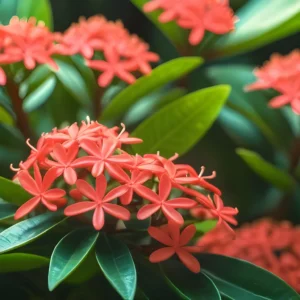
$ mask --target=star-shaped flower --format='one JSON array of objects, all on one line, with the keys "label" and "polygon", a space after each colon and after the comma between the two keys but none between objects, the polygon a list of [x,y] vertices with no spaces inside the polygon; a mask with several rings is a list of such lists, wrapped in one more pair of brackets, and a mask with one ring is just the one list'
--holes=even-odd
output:
[{"label": "star-shaped flower", "polygon": [[21,206],[17,210],[14,217],[16,220],[22,218],[34,209],[40,203],[47,207],[50,211],[56,211],[58,207],[62,206],[66,204],[66,199],[63,198],[66,193],[64,190],[56,188],[52,189],[49,189],[57,177],[57,173],[55,169],[48,170],[43,179],[38,166],[35,162],[34,167],[34,179],[32,178],[27,170],[20,171],[18,175],[18,179],[22,187],[29,193],[34,196]]},{"label": "star-shaped flower", "polygon": [[198,260],[192,255],[189,253],[195,253],[200,252],[200,247],[194,246],[186,246],[192,239],[196,232],[196,228],[193,224],[188,226],[180,233],[180,226],[175,223],[169,223],[167,229],[158,228],[154,227],[149,227],[148,232],[150,236],[158,241],[163,244],[168,246],[155,251],[150,255],[149,259],[152,263],[156,263],[167,260],[175,254],[176,254],[182,263],[191,271],[195,273],[200,273],[200,264]]},{"label": "star-shaped flower", "polygon": [[109,192],[105,195],[106,190],[107,186],[107,182],[104,175],[101,175],[96,178],[96,190],[89,184],[85,181],[81,179],[77,180],[76,185],[79,192],[84,196],[90,200],[88,201],[78,202],[67,207],[64,212],[66,216],[73,216],[82,214],[89,211],[94,210],[93,219],[93,225],[96,230],[101,230],[105,222],[105,218],[104,213],[107,213],[119,219],[124,220],[130,220],[130,212],[125,208],[116,204],[108,203],[110,202],[121,195],[122,195],[123,191],[119,189],[114,189]]}]

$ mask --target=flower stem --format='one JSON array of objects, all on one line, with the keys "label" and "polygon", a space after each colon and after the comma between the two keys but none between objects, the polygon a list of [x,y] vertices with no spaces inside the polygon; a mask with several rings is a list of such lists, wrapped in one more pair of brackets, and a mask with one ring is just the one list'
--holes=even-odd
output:
[{"label": "flower stem", "polygon": [[32,132],[30,127],[28,118],[27,114],[23,111],[22,104],[23,100],[20,98],[19,93],[19,88],[13,80],[9,79],[7,81],[6,88],[7,92],[10,97],[14,111],[16,115],[16,124],[19,129],[25,138],[25,139],[30,138],[32,138]]}]

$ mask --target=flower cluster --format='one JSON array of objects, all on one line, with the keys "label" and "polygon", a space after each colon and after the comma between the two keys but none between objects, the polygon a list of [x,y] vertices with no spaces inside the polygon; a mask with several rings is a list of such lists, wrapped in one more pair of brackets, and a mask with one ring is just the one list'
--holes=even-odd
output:
[{"label": "flower cluster", "polygon": [[[30,70],[34,69],[37,63],[42,64],[47,64],[57,71],[57,66],[55,62],[51,57],[54,53],[54,36],[45,25],[43,22],[37,23],[36,19],[32,17],[27,20],[20,19],[17,17],[13,17],[8,26],[0,25],[0,65],[13,64],[11,63],[23,62],[25,67]],[[0,68],[0,85],[6,85],[6,75],[2,68]]]},{"label": "flower cluster", "polygon": [[[222,203],[220,190],[206,180],[216,176],[203,176],[204,169],[198,174],[191,166],[182,164],[175,164],[176,155],[168,159],[163,157],[159,154],[131,155],[122,149],[121,146],[143,142],[139,139],[128,135],[123,124],[121,132],[118,127],[109,128],[96,122],[92,122],[88,119],[79,126],[75,123],[68,127],[61,129],[54,128],[52,132],[42,135],[35,148],[27,141],[32,151],[26,161],[20,163],[19,168],[12,168],[16,173],[14,180],[19,182],[24,189],[33,196],[16,211],[15,219],[19,219],[30,213],[39,206],[54,211],[65,206],[64,212],[65,216],[76,216],[89,212],[93,212],[91,217],[94,228],[100,230],[105,227],[105,214],[127,222],[133,214],[139,220],[150,218],[151,224],[159,227],[149,227],[149,234],[155,239],[165,244],[167,248],[158,250],[151,255],[150,260],[155,262],[164,260],[176,253],[184,264],[194,272],[200,271],[200,265],[195,265],[195,258],[188,252],[195,252],[195,247],[186,246],[195,233],[194,225],[186,227],[180,236],[180,228],[184,223],[183,215],[188,217],[190,209],[200,207],[207,210],[222,223],[234,223],[232,215],[236,214],[238,210],[230,211]],[[215,193],[214,200],[207,193]],[[116,221],[108,225],[116,227]],[[84,218],[90,218],[88,213]],[[52,188],[55,182],[57,187]],[[176,191],[177,197],[173,196]]]},{"label": "flower cluster", "polygon": [[[21,19],[17,17],[13,17],[8,26],[0,25],[0,65],[10,64],[22,61],[27,69],[31,70],[35,68],[36,63],[43,64],[47,64],[57,71],[58,67],[52,57],[55,54],[67,56],[78,54],[82,55],[85,59],[86,65],[101,72],[98,81],[99,85],[103,87],[108,86],[115,76],[130,84],[134,82],[136,73],[147,74],[151,72],[150,62],[156,62],[160,59],[158,55],[149,51],[149,45],[144,42],[135,35],[131,35],[123,26],[121,22],[109,22],[104,17],[96,16],[88,19],[81,18],[78,24],[74,24],[64,33],[53,33],[41,22],[37,23],[35,18]],[[2,68],[0,68],[0,85],[6,85],[6,75]],[[94,56],[98,58],[92,60]]]},{"label": "flower cluster", "polygon": [[236,230],[236,237],[234,240],[223,227],[219,227],[213,230],[200,239],[197,245],[201,247],[201,251],[230,256],[240,258],[246,260],[264,268],[272,272],[284,280],[300,293],[300,227],[293,227],[288,221],[277,222],[267,219],[263,219],[250,224],[246,224]]},{"label": "flower cluster", "polygon": [[176,21],[180,27],[191,30],[189,38],[190,44],[195,45],[199,44],[202,40],[206,30],[218,34],[225,34],[233,30],[236,19],[233,12],[229,6],[228,0],[156,0],[152,0],[144,5],[144,12],[151,12],[159,9],[163,11],[159,17],[160,22],[164,23],[172,21]]},{"label": "flower cluster", "polygon": [[258,80],[258,81],[254,83],[247,86],[246,89],[249,91],[254,90],[269,89],[271,88],[280,93],[280,95],[275,97],[270,101],[269,105],[274,108],[278,108],[285,105],[290,103],[293,110],[296,114],[300,114],[300,50],[293,50],[289,55],[283,56],[279,54],[273,54],[268,62],[267,62],[260,68],[255,69],[254,73]]}]

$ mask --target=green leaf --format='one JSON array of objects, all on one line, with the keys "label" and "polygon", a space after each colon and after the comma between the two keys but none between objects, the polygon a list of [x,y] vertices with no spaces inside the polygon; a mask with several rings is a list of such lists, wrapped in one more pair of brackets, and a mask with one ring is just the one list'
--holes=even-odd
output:
[{"label": "green leaf", "polygon": [[157,110],[157,111],[165,106],[182,97],[187,94],[187,91],[185,89],[181,88],[173,88],[160,98],[156,105],[155,106],[155,110]]},{"label": "green leaf", "polygon": [[[300,1],[288,0],[284,1],[280,0],[264,1],[257,1],[253,0],[248,2],[237,14],[239,21],[236,25],[236,29],[231,33],[219,39],[211,51],[215,51],[214,55],[230,55],[247,51],[252,50],[300,31]],[[211,53],[207,53],[209,56]]]},{"label": "green leaf", "polygon": [[56,84],[56,76],[52,75],[35,90],[26,97],[23,102],[23,107],[24,111],[28,113],[31,112],[39,107],[47,101],[53,92],[55,88]]},{"label": "green leaf", "polygon": [[12,125],[14,124],[14,120],[10,114],[1,106],[0,107],[0,123],[3,123],[8,125]]},{"label": "green leaf", "polygon": [[41,236],[56,226],[63,221],[61,213],[55,213],[52,212],[44,214],[19,222],[0,233],[0,253],[2,253],[13,250],[29,243],[33,241]]},{"label": "green leaf", "polygon": [[5,220],[5,219],[13,217],[18,207],[12,204],[3,202],[0,202],[0,221]]},{"label": "green leaf", "polygon": [[25,271],[26,271],[43,267],[48,265],[49,263],[49,259],[45,257],[37,255],[30,254],[24,253],[11,253],[9,254],[4,254],[0,255],[0,273],[16,272]]},{"label": "green leaf", "polygon": [[18,3],[17,9],[17,13],[18,17],[23,18],[35,17],[39,21],[43,21],[48,28],[52,29],[53,25],[52,16],[52,11],[51,6],[49,0],[38,0],[40,1],[32,0],[19,0]]},{"label": "green leaf", "polygon": [[146,120],[137,127],[132,134],[144,140],[144,143],[133,145],[133,149],[138,153],[142,154],[149,153],[155,153],[159,150],[162,156],[172,156],[175,152],[181,155],[188,151],[206,132],[211,126],[217,117],[230,92],[230,86],[221,85],[200,90],[187,95],[166,106],[161,110]]},{"label": "green leaf", "polygon": [[161,264],[161,268],[168,282],[175,291],[179,294],[182,299],[195,299],[204,300],[208,299],[215,300],[221,300],[221,297],[217,288],[214,283],[209,277],[202,273],[197,274],[193,273],[180,263],[174,260],[170,260]]},{"label": "green leaf", "polygon": [[0,2],[0,23],[6,25],[7,25],[12,17],[16,15],[17,6],[18,0],[3,0],[1,1]]},{"label": "green leaf", "polygon": [[50,264],[48,276],[48,287],[51,292],[72,273],[75,271],[84,260],[87,256],[90,251],[93,247],[98,237],[98,232],[87,230],[80,230],[80,229],[71,232],[60,240],[60,241],[56,246],[52,254]]},{"label": "green leaf", "polygon": [[160,15],[161,11],[155,11],[148,13],[143,12],[143,7],[146,3],[150,1],[146,0],[131,0],[131,2],[147,16],[163,33],[173,44],[179,46],[183,46],[188,43],[187,39],[188,35],[187,31],[178,26],[175,21],[165,23],[161,23],[158,19],[159,15]]},{"label": "green leaf", "polygon": [[261,300],[266,299],[278,300],[287,299],[295,300],[300,299],[300,296],[289,286],[282,280],[271,273],[263,269],[248,262],[241,260],[224,256],[211,254],[201,254],[196,255],[200,262],[203,273],[213,280],[221,294],[230,298],[237,299]]},{"label": "green leaf", "polygon": [[57,77],[62,84],[65,88],[74,98],[80,104],[84,106],[90,106],[91,102],[89,91],[85,82],[80,73],[76,68],[76,67],[69,63],[61,59],[57,59],[55,60],[60,69],[55,73]]},{"label": "green leaf", "polygon": [[217,224],[217,220],[205,220],[205,221],[194,223],[194,224],[196,228],[197,232],[201,232],[204,233],[208,232],[215,228],[216,224]]},{"label": "green leaf", "polygon": [[242,148],[238,148],[236,151],[237,153],[246,163],[252,170],[265,180],[270,183],[276,187],[285,191],[290,191],[294,189],[295,183],[292,177],[287,173],[282,170],[278,169],[277,167],[266,161],[258,154],[252,151]]},{"label": "green leaf", "polygon": [[200,57],[182,57],[167,62],[161,65],[156,68],[148,75],[144,76],[140,78],[133,84],[129,86],[125,89],[118,93],[116,97],[112,99],[103,112],[100,120],[105,121],[109,120],[113,118],[118,118],[127,111],[134,104],[138,101],[144,96],[153,91],[172,81],[176,80],[198,67],[203,61]]},{"label": "green leaf", "polygon": [[126,229],[130,230],[139,231],[144,231],[148,230],[148,229],[151,225],[151,218],[148,218],[144,220],[139,220],[135,217],[130,217],[132,218],[128,221],[124,221],[124,223],[126,227]]},{"label": "green leaf", "polygon": [[96,257],[97,261],[105,276],[111,284],[121,296],[124,299],[133,299],[135,294],[137,277],[134,263],[130,252],[127,246],[122,242],[114,237],[108,236],[105,234],[101,234],[96,244]]},{"label": "green leaf", "polygon": [[10,180],[6,179],[7,178],[0,177],[0,197],[7,202],[18,205],[22,205],[25,202],[30,198],[30,196],[20,185],[16,184]]}]

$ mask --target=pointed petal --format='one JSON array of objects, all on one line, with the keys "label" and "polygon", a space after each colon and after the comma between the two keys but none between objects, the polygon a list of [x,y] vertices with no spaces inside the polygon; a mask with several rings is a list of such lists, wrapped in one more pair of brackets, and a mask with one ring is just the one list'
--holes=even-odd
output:
[{"label": "pointed petal", "polygon": [[44,191],[48,190],[56,179],[56,178],[62,174],[63,169],[58,169],[54,167],[54,168],[49,169],[45,175],[43,179],[43,183],[42,190]]},{"label": "pointed petal", "polygon": [[124,185],[123,186],[119,186],[115,188],[109,192],[108,192],[106,196],[104,197],[103,202],[107,202],[112,201],[112,200],[117,198],[125,194],[128,190],[129,189],[128,186]]},{"label": "pointed petal", "polygon": [[104,139],[103,142],[102,146],[102,150],[101,152],[103,157],[108,158],[115,150],[117,146],[117,141],[116,141],[113,139],[107,138],[109,139]]},{"label": "pointed petal", "polygon": [[103,175],[101,175],[96,178],[96,190],[97,200],[102,200],[104,197],[106,190],[107,186],[107,182],[105,176]]},{"label": "pointed petal", "polygon": [[277,96],[271,99],[270,103],[269,101],[269,106],[273,107],[274,108],[278,108],[287,104],[290,102],[291,102],[291,98],[289,96],[285,95],[280,95],[278,96]]},{"label": "pointed petal", "polygon": [[188,209],[193,207],[197,205],[197,202],[194,200],[187,198],[174,198],[176,199],[172,199],[165,202],[165,204],[174,208],[179,208]]},{"label": "pointed petal", "polygon": [[67,216],[72,216],[85,213],[96,208],[97,204],[93,202],[89,201],[84,201],[86,202],[80,202],[73,204],[72,204],[66,208],[65,207],[64,214]]},{"label": "pointed petal", "polygon": [[137,219],[142,220],[146,219],[156,212],[160,209],[160,205],[156,204],[149,204],[140,208],[137,214]]},{"label": "pointed petal", "polygon": [[42,204],[49,210],[52,211],[57,211],[57,205],[48,201],[44,198],[42,198],[41,200]]},{"label": "pointed petal", "polygon": [[38,166],[36,162],[33,166],[34,168],[34,178],[37,185],[41,190],[42,184],[42,177]]},{"label": "pointed petal", "polygon": [[92,169],[92,172],[91,172],[94,177],[98,177],[103,174],[104,169],[105,165],[105,164],[102,160],[98,160],[100,161],[97,161],[94,165]]},{"label": "pointed petal", "polygon": [[77,143],[73,143],[68,149],[67,158],[68,156],[68,163],[70,164],[76,157],[78,153],[79,148]]},{"label": "pointed petal", "polygon": [[136,185],[135,192],[140,196],[152,202],[156,202],[156,203],[160,202],[160,200],[157,194],[155,193],[150,189],[142,185]]},{"label": "pointed petal", "polygon": [[96,142],[95,142],[88,140],[83,140],[80,145],[81,145],[82,149],[84,149],[88,154],[93,155],[97,157],[99,157],[101,153],[100,149]]},{"label": "pointed petal", "polygon": [[106,169],[111,177],[118,180],[119,181],[126,183],[130,182],[130,179],[126,172],[120,167],[116,164],[112,164],[108,163],[106,165]]},{"label": "pointed petal", "polygon": [[35,196],[26,202],[21,206],[19,207],[14,216],[14,219],[17,220],[23,217],[29,213],[33,210],[34,210],[36,206],[40,203],[40,196]]},{"label": "pointed petal", "polygon": [[79,191],[78,189],[74,189],[70,191],[69,194],[74,200],[78,202],[79,201],[83,201],[83,196]]},{"label": "pointed petal", "polygon": [[75,170],[73,168],[69,167],[64,170],[64,179],[67,184],[72,185],[76,183],[77,178],[77,174]]},{"label": "pointed petal", "polygon": [[205,31],[204,27],[199,27],[192,29],[192,30],[189,36],[189,40],[190,44],[195,45],[199,44],[202,40],[204,36]]},{"label": "pointed petal", "polygon": [[177,249],[176,252],[176,253],[181,261],[188,269],[194,273],[199,273],[200,271],[200,264],[198,260],[192,255],[185,250],[181,249]]},{"label": "pointed petal", "polygon": [[171,181],[167,174],[163,174],[160,179],[159,188],[159,196],[161,201],[163,201],[167,199],[170,193],[171,189],[172,186]]},{"label": "pointed petal", "polygon": [[116,204],[106,203],[102,205],[105,212],[119,219],[124,220],[129,220],[130,218],[130,212],[125,208]]},{"label": "pointed petal", "polygon": [[152,176],[151,172],[136,170],[135,169],[132,173],[132,181],[138,184],[142,184],[144,183],[152,177]]},{"label": "pointed petal", "polygon": [[156,263],[167,260],[175,254],[175,252],[174,248],[170,247],[165,247],[160,249],[159,249],[155,251],[151,254],[149,258],[150,262],[155,263]]},{"label": "pointed petal", "polygon": [[50,200],[51,201],[62,198],[63,197],[67,194],[66,193],[64,190],[58,188],[54,188],[54,189],[49,190],[44,193],[43,195],[46,200]]},{"label": "pointed petal", "polygon": [[56,144],[54,147],[53,152],[55,160],[59,162],[64,165],[67,164],[68,160],[68,159],[65,148],[61,145],[63,144]]},{"label": "pointed petal", "polygon": [[176,172],[176,167],[171,161],[167,160],[164,163],[164,167],[167,172],[170,175],[168,176],[173,178],[175,176]]},{"label": "pointed petal", "polygon": [[184,220],[181,214],[173,208],[165,205],[162,206],[162,211],[169,221],[172,221],[181,225],[184,223]]},{"label": "pointed petal", "polygon": [[88,198],[89,199],[96,201],[97,197],[96,193],[92,186],[85,181],[86,180],[78,179],[76,183],[77,188],[81,194]]},{"label": "pointed petal", "polygon": [[167,229],[168,227],[168,232],[170,236],[174,242],[174,245],[179,245],[180,233],[180,225],[174,222],[170,221],[169,220]]},{"label": "pointed petal", "polygon": [[93,217],[93,225],[96,230],[101,230],[103,228],[105,220],[104,212],[101,206],[97,206],[94,212]]},{"label": "pointed petal", "polygon": [[183,246],[190,242],[191,238],[192,239],[196,232],[196,228],[195,225],[192,224],[188,226],[181,232],[180,239],[180,246]]},{"label": "pointed petal", "polygon": [[99,161],[99,158],[91,156],[83,156],[85,157],[81,157],[73,161],[71,165],[74,168],[84,168],[92,166],[97,162]]},{"label": "pointed petal", "polygon": [[151,237],[156,240],[165,245],[169,246],[173,246],[174,243],[170,236],[164,231],[160,228],[154,227],[152,226],[148,228],[148,232]]},{"label": "pointed petal", "polygon": [[130,204],[133,198],[133,188],[128,187],[128,189],[126,193],[124,193],[121,197],[120,195],[120,200],[122,204],[122,205],[126,205]]},{"label": "pointed petal", "polygon": [[39,194],[39,189],[36,183],[33,179],[29,174],[30,173],[26,170],[19,172],[18,176],[18,180],[19,180],[22,187],[28,192],[33,195],[35,195]]},{"label": "pointed petal", "polygon": [[107,70],[101,74],[98,78],[98,82],[97,80],[99,86],[102,87],[106,87],[110,84],[113,79],[115,75],[114,71],[110,69],[111,70]]}]

